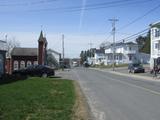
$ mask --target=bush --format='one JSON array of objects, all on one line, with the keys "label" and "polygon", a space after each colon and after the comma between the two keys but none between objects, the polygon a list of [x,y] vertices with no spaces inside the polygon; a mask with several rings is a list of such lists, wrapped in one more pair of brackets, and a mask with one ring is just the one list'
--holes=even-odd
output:
[{"label": "bush", "polygon": [[24,80],[28,78],[26,77],[28,76],[16,75],[11,74],[13,75],[7,74],[5,74],[1,76],[0,79],[0,84],[5,84],[13,82],[20,80]]}]

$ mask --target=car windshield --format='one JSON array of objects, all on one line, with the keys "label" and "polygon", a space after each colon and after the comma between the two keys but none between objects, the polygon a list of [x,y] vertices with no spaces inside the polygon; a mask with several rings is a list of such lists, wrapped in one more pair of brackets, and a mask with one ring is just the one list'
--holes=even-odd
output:
[{"label": "car windshield", "polygon": [[133,64],[134,67],[142,67],[142,65],[140,64]]}]

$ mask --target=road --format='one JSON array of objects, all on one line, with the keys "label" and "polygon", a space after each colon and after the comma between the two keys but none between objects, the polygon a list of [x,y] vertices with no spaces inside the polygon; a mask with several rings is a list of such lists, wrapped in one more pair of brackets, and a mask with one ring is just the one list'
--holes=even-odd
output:
[{"label": "road", "polygon": [[86,97],[92,113],[95,118],[95,120],[160,120],[160,82],[155,81],[151,81],[139,79],[128,77],[117,75],[110,73],[104,72],[88,69],[80,68],[76,68],[78,69],[73,69],[69,72],[67,72],[63,73],[66,78],[78,80],[82,89],[82,90]]}]

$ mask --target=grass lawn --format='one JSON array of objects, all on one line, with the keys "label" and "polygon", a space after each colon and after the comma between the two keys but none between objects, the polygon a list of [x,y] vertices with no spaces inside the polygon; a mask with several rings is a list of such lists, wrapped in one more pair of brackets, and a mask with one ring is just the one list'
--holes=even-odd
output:
[{"label": "grass lawn", "polygon": [[26,80],[25,80],[3,85],[0,85],[0,120],[71,120],[72,118],[73,112],[73,108],[75,101],[76,98],[75,93],[75,89],[73,83],[73,81],[68,80],[64,80],[52,78],[42,78],[34,77]]}]

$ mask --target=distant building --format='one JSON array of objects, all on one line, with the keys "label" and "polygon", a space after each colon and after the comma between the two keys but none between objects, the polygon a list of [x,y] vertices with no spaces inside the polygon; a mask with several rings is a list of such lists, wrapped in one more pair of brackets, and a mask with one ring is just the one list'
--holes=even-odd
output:
[{"label": "distant building", "polygon": [[40,36],[38,40],[38,48],[25,48],[17,47],[13,48],[13,49],[11,53],[11,58],[8,58],[6,61],[6,70],[7,68],[6,72],[10,74],[11,74],[13,70],[16,70],[24,68],[28,66],[33,65],[39,64],[40,65],[44,65],[46,64],[46,60],[47,54],[46,55],[47,47],[47,41],[45,37],[44,38],[43,33],[41,30]]},{"label": "distant building", "polygon": [[80,58],[73,58],[72,61],[72,65],[73,67],[77,67],[80,66]]},{"label": "distant building", "polygon": [[12,71],[15,70],[21,69],[27,67],[31,65],[35,65],[38,64],[38,49],[36,48],[13,48],[11,55],[12,63]]},{"label": "distant building", "polygon": [[160,22],[157,22],[150,25],[150,29],[151,35],[150,33],[151,41],[151,53],[150,64],[150,68],[153,69],[154,65],[160,64]]},{"label": "distant building", "polygon": [[[146,57],[143,53],[143,56],[145,56],[145,58],[141,57],[141,56],[138,50],[138,44],[131,42],[123,43],[125,42],[119,42],[121,43],[116,43],[115,46],[115,54],[114,59],[116,64],[127,64],[135,62],[139,62],[146,63],[149,61],[149,57],[147,54]],[[107,65],[109,64],[113,64],[113,44],[106,46],[105,50],[106,60],[105,64]]]},{"label": "distant building", "polygon": [[5,72],[5,63],[6,49],[6,42],[1,40],[0,41],[0,78]]},{"label": "distant building", "polygon": [[105,60],[105,50],[103,49],[96,49],[94,53],[94,55],[93,60],[94,58],[93,64],[97,65],[104,64]]},{"label": "distant building", "polygon": [[54,50],[50,49],[48,49],[47,52],[47,58],[48,60],[47,65],[56,67],[60,67],[61,54],[58,52]]}]

